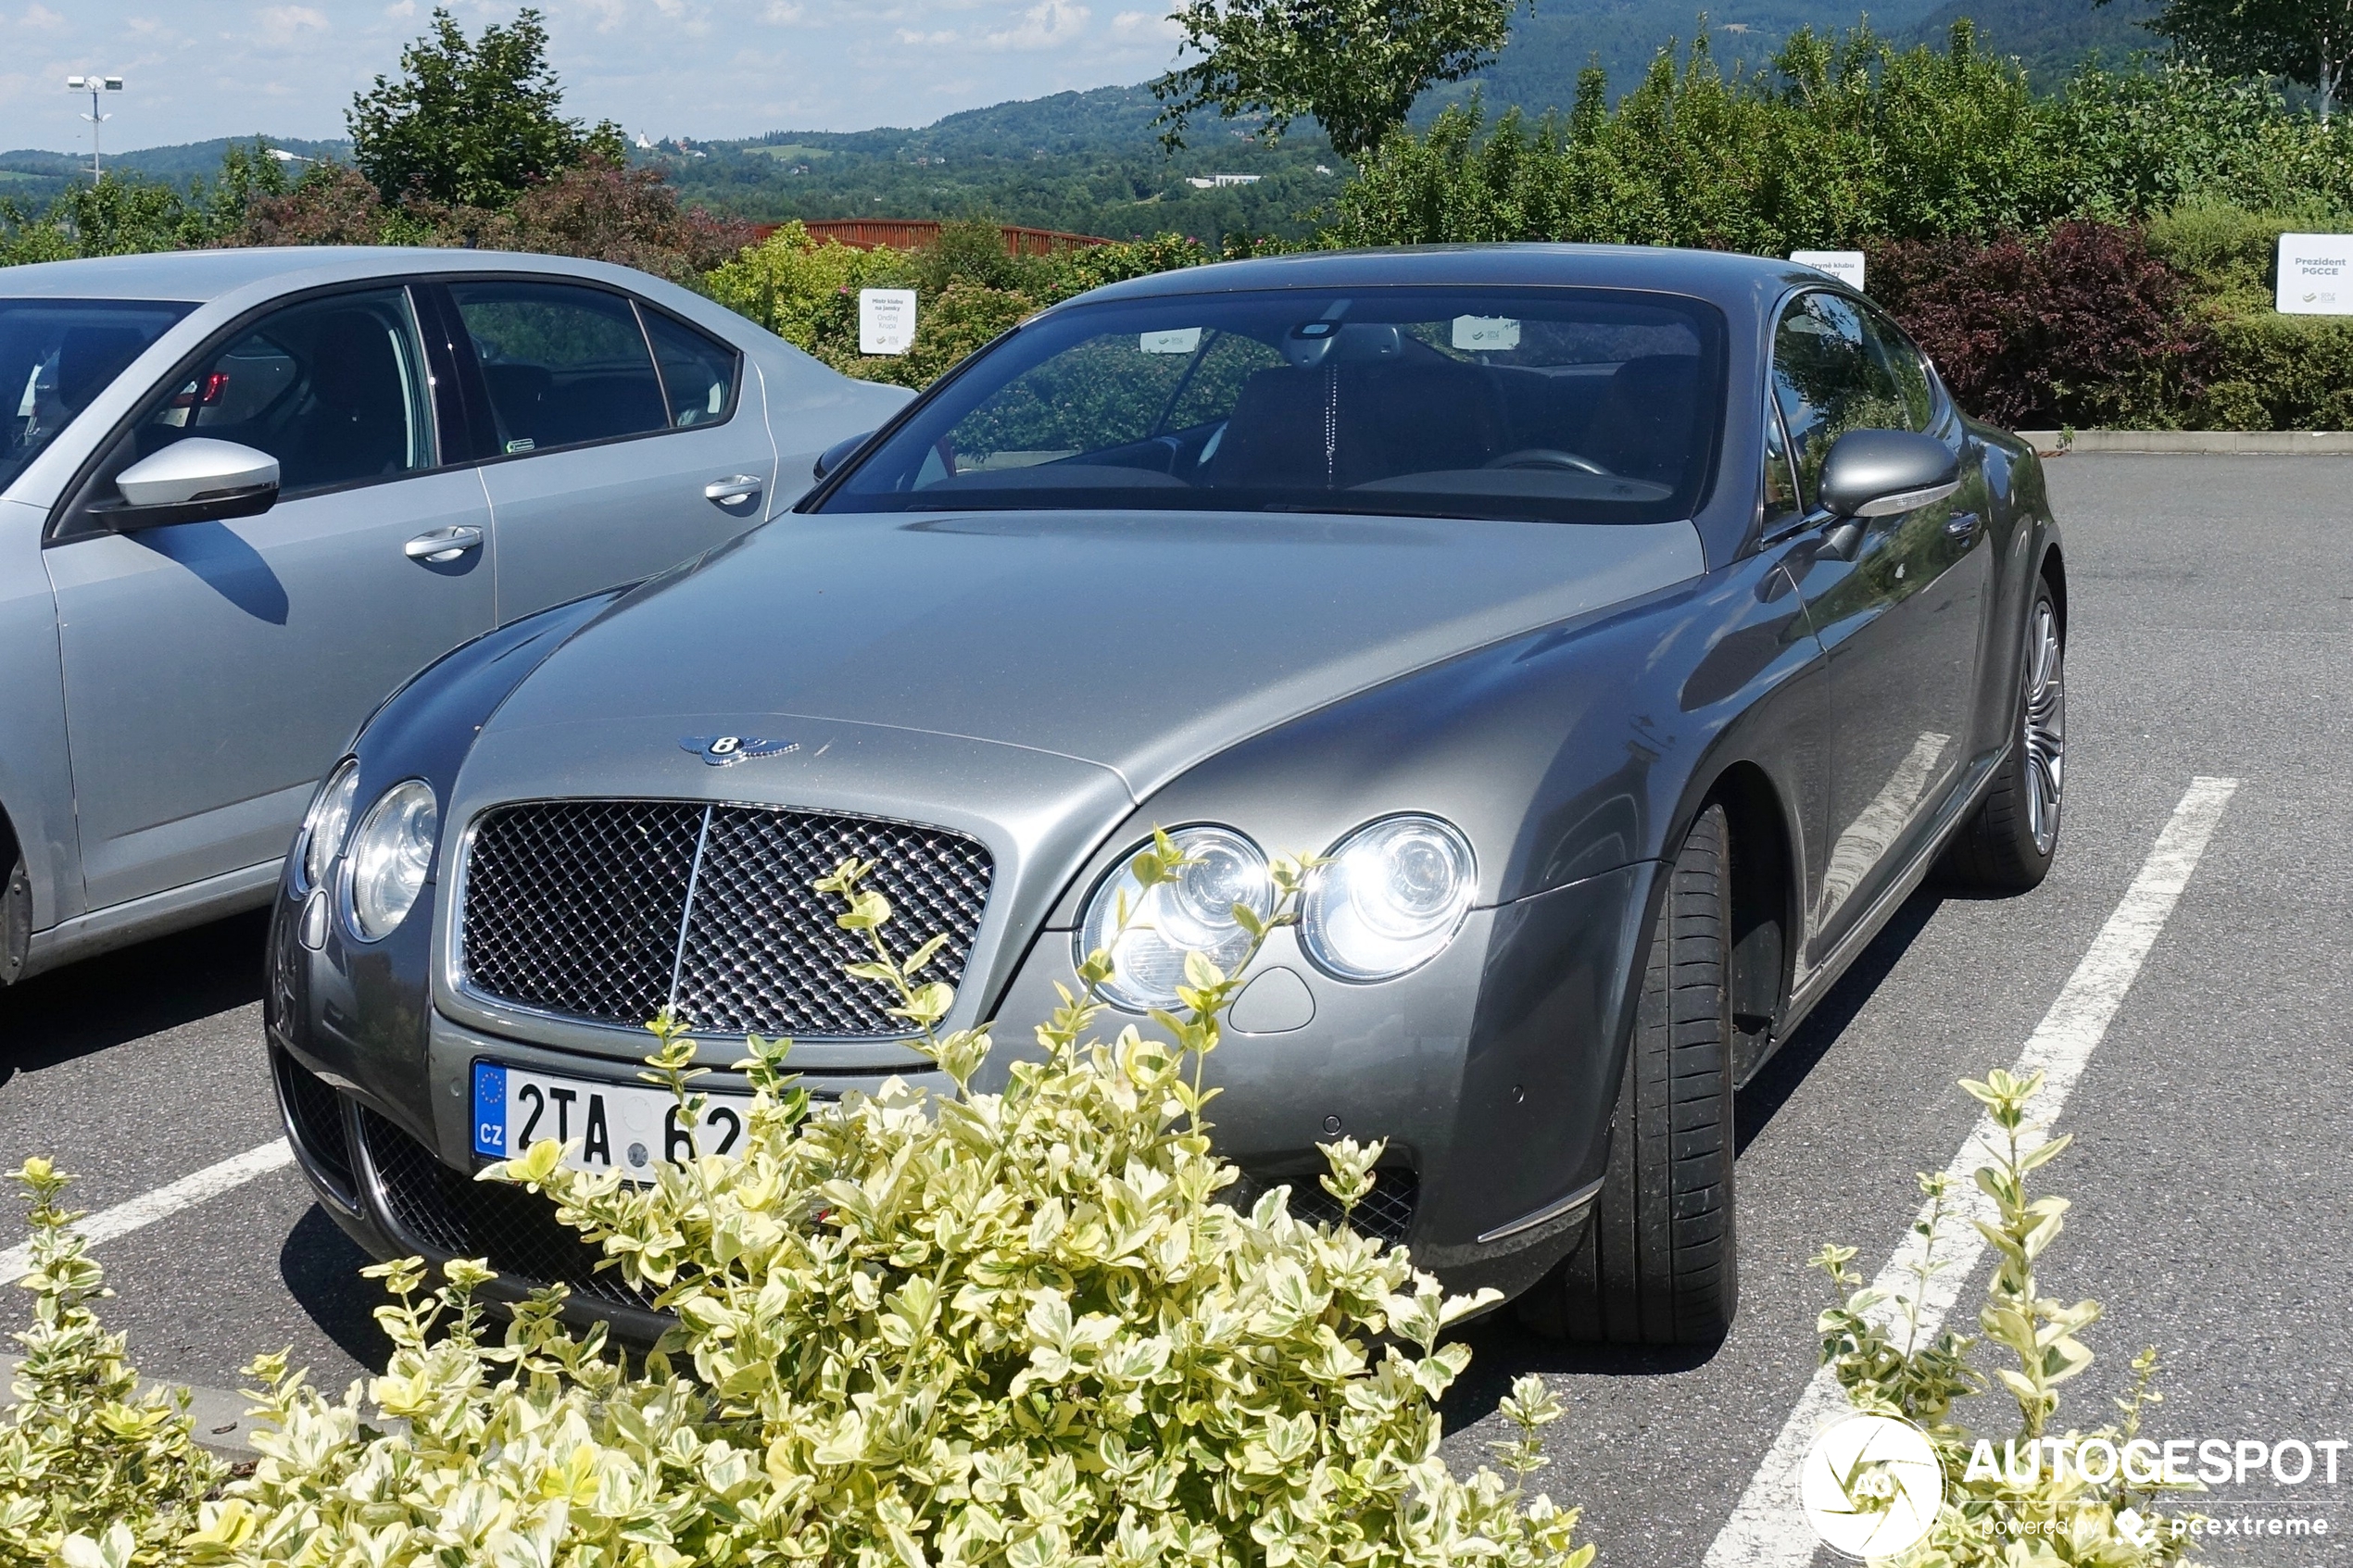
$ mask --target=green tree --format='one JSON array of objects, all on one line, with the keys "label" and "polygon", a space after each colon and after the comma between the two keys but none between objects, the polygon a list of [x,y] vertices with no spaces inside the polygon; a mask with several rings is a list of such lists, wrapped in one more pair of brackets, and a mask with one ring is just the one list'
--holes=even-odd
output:
[{"label": "green tree", "polygon": [[588,160],[623,163],[626,149],[619,127],[608,119],[591,128],[561,116],[561,88],[546,57],[547,32],[539,11],[524,7],[510,25],[487,24],[478,39],[470,40],[447,8],[434,8],[428,32],[404,49],[397,81],[378,75],[371,89],[357,95],[346,117],[356,161],[388,203],[419,198],[448,205],[501,209],[525,189]]},{"label": "green tree", "polygon": [[2224,72],[2280,77],[2316,89],[2322,123],[2328,123],[2334,100],[2341,96],[2353,65],[2353,0],[2168,0],[2162,11],[2146,25],[2182,47],[2201,53]]},{"label": "green tree", "polygon": [[1302,116],[1315,118],[1339,153],[1360,157],[1402,126],[1416,96],[1434,83],[1461,80],[1491,64],[1507,37],[1515,0],[1191,0],[1173,15],[1199,58],[1153,82],[1165,146],[1180,148],[1189,117],[1214,107],[1224,117],[1261,114],[1271,140]]}]

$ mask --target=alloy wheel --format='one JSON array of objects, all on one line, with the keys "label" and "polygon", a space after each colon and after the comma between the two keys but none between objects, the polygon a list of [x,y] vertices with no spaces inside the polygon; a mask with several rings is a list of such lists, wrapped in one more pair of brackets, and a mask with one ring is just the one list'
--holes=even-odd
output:
[{"label": "alloy wheel", "polygon": [[2024,699],[2023,734],[2028,778],[2027,802],[2029,824],[2037,854],[2048,857],[2056,846],[2061,819],[2065,739],[2065,701],[2062,641],[2054,606],[2046,599],[2036,602],[2029,626]]}]

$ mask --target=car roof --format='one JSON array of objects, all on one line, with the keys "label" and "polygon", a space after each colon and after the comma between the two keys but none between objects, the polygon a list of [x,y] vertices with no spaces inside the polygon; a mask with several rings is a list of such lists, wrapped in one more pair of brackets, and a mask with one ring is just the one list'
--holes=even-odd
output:
[{"label": "car roof", "polygon": [[472,271],[537,271],[572,276],[588,275],[642,283],[643,279],[626,270],[565,257],[436,247],[362,246],[290,246],[164,252],[45,262],[0,269],[0,297],[170,300],[203,304],[257,283],[300,276],[308,283],[325,284],[396,274]]},{"label": "car roof", "polygon": [[1648,246],[1535,243],[1408,246],[1300,253],[1207,265],[1117,282],[1078,296],[1091,302],[1249,290],[1358,288],[1384,286],[1579,286],[1666,291],[1698,296],[1728,307],[1800,284],[1822,284],[1829,275],[1793,262],[1730,253]]}]

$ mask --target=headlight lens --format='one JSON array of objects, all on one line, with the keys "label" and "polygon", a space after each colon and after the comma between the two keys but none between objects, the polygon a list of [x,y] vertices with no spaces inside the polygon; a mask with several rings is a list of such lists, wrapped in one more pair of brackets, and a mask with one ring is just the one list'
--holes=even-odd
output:
[{"label": "headlight lens", "polygon": [[437,804],[430,785],[413,778],[390,787],[370,809],[353,839],[348,857],[351,915],[359,935],[369,941],[378,939],[397,926],[412,907],[423,884],[437,838]]},{"label": "headlight lens", "polygon": [[1344,980],[1369,981],[1396,977],[1428,960],[1452,940],[1470,907],[1476,885],[1474,859],[1467,839],[1451,824],[1430,816],[1405,815],[1369,823],[1343,839],[1310,878],[1302,912],[1302,934],[1311,957],[1324,969]]},{"label": "headlight lens", "polygon": [[301,879],[304,889],[320,885],[342,846],[352,817],[359,781],[357,759],[346,759],[336,769],[316,797],[304,821],[301,834]]},{"label": "headlight lens", "polygon": [[[1088,906],[1078,937],[1077,958],[1109,947],[1114,968],[1102,994],[1115,1005],[1133,1012],[1177,1006],[1186,954],[1197,951],[1229,974],[1247,954],[1253,939],[1231,912],[1239,903],[1264,919],[1273,913],[1274,887],[1266,858],[1254,843],[1235,831],[1218,827],[1193,827],[1168,834],[1189,861],[1172,880],[1144,890],[1128,866],[1104,881]],[[1124,935],[1119,932],[1119,906],[1125,895],[1129,922]]]}]

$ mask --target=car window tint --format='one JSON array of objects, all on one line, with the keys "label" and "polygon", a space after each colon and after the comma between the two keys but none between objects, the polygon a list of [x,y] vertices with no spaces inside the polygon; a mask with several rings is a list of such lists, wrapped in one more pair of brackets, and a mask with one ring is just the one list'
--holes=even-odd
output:
[{"label": "car window tint", "polygon": [[1762,524],[1768,531],[1796,517],[1803,509],[1799,502],[1788,445],[1780,420],[1769,407],[1765,413],[1765,469],[1762,483]]},{"label": "car window tint", "polygon": [[231,441],[269,453],[281,463],[281,494],[289,495],[426,469],[434,463],[429,396],[407,290],[393,287],[314,299],[271,313],[199,364],[145,421],[137,436],[141,457],[194,434]]},{"label": "car window tint", "polygon": [[454,283],[449,286],[482,370],[496,419],[500,451],[510,453],[542,450],[664,429],[671,419],[637,315],[627,299],[598,290],[562,284],[492,282]]},{"label": "car window tint", "polygon": [[1803,295],[1787,307],[1776,331],[1773,363],[1774,392],[1786,426],[1802,501],[1810,509],[1818,500],[1819,474],[1831,446],[1846,431],[1864,428],[1909,429],[1912,417],[1894,376],[1867,341],[1862,312],[1847,298],[1826,292]]},{"label": "car window tint", "polygon": [[736,386],[738,357],[734,348],[660,311],[641,308],[641,313],[655,351],[673,429],[718,422],[727,416]]},{"label": "car window tint", "polygon": [[1864,312],[1861,319],[1868,352],[1894,383],[1907,418],[1906,429],[1926,433],[1933,420],[1934,404],[1931,381],[1922,355],[1898,329],[1876,312]]},{"label": "car window tint", "polygon": [[1373,513],[1592,522],[1646,522],[1690,516],[1710,483],[1723,419],[1721,314],[1693,300],[1607,290],[1398,286],[1340,291],[1305,288],[1159,296],[1059,307],[1001,340],[856,461],[821,504],[825,510],[992,508]]},{"label": "car window tint", "polygon": [[11,483],[132,360],[195,307],[190,303],[54,299],[0,299],[0,487]]}]

